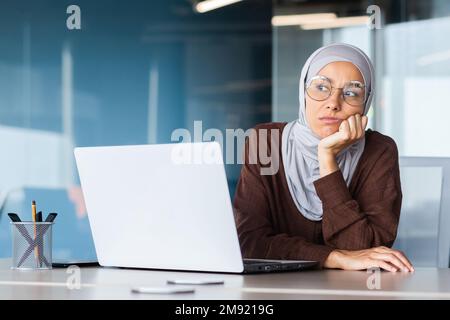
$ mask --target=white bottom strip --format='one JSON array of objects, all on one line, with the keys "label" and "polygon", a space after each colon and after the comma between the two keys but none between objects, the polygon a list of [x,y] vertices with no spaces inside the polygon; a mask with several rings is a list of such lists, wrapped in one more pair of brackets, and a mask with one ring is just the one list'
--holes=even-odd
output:
[{"label": "white bottom strip", "polygon": [[242,292],[255,293],[262,293],[285,294],[315,295],[338,296],[352,296],[375,297],[388,297],[411,298],[429,298],[450,299],[450,292],[425,292],[403,291],[393,291],[371,290],[339,290],[317,289],[294,289],[272,288],[250,288],[241,288]]}]

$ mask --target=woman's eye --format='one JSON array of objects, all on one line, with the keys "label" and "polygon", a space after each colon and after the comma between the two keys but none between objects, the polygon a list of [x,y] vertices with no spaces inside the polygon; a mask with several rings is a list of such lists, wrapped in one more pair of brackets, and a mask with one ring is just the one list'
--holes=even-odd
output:
[{"label": "woman's eye", "polygon": [[359,93],[352,91],[347,91],[344,93],[346,96],[353,97],[358,97],[359,95]]},{"label": "woman's eye", "polygon": [[318,85],[317,88],[319,91],[328,91],[328,88],[326,86],[322,85]]}]

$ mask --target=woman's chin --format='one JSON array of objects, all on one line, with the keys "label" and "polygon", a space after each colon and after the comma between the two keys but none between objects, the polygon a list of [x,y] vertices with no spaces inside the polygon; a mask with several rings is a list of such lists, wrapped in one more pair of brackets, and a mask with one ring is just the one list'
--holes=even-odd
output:
[{"label": "woman's chin", "polygon": [[339,127],[335,126],[325,126],[321,128],[318,130],[318,134],[321,138],[325,138],[339,131]]}]

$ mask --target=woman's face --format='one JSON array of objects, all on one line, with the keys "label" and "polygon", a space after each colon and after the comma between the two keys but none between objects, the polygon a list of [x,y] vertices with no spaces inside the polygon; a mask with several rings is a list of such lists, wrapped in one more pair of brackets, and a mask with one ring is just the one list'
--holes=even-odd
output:
[{"label": "woman's face", "polygon": [[[332,94],[326,99],[322,101],[317,101],[313,99],[307,94],[305,94],[306,108],[306,118],[310,128],[319,137],[324,138],[338,131],[341,122],[350,116],[358,113],[362,115],[364,110],[364,103],[356,106],[348,103],[343,99],[342,90],[338,89],[333,89]],[[356,80],[364,84],[363,78],[360,72],[356,66],[349,62],[333,62],[328,64],[319,71],[318,75],[324,76],[330,80],[333,88],[342,88],[347,83],[353,80]],[[327,119],[326,117],[336,119]]]}]

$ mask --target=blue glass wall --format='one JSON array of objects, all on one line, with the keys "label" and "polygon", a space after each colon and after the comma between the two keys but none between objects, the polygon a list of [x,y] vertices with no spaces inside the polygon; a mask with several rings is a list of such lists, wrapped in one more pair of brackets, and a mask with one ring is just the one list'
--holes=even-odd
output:
[{"label": "blue glass wall", "polygon": [[[177,0],[144,1],[104,0],[89,1],[33,0],[0,0],[0,151],[0,198],[2,209],[0,216],[0,257],[10,256],[10,229],[5,213],[17,212],[26,218],[30,213],[30,201],[36,198],[40,210],[46,214],[52,210],[60,213],[55,230],[55,255],[62,258],[79,257],[90,258],[93,254],[92,242],[72,151],[77,146],[120,145],[170,142],[172,131],[178,128],[192,129],[195,120],[201,120],[203,128],[233,129],[238,128],[247,129],[260,122],[271,121],[271,3],[267,1],[245,1],[204,14],[194,13],[191,1]],[[80,6],[81,30],[67,28],[66,20],[72,15],[65,10],[72,4]],[[227,165],[230,193],[233,196],[240,167],[236,165]]]}]

